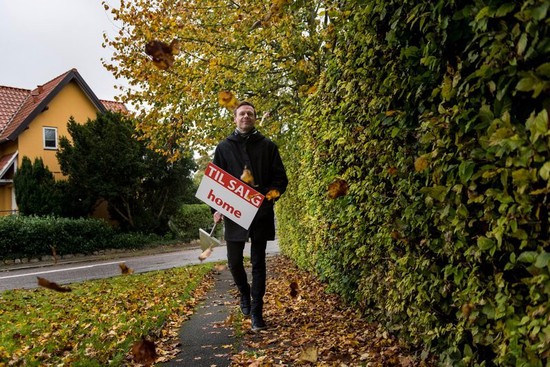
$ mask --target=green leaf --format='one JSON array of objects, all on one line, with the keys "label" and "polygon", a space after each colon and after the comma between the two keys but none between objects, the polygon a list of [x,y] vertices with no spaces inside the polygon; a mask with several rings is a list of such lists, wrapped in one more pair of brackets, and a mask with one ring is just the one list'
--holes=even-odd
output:
[{"label": "green leaf", "polygon": [[483,8],[478,12],[478,13],[475,18],[476,21],[478,21],[488,16],[490,9],[490,8],[491,7],[487,6]]},{"label": "green leaf", "polygon": [[526,122],[526,126],[529,130],[531,134],[531,141],[534,142],[538,140],[540,136],[545,136],[548,132],[548,114],[544,110],[536,115],[532,114]]},{"label": "green leaf", "polygon": [[535,267],[539,268],[550,267],[550,253],[544,251],[538,255],[536,259],[535,266]]},{"label": "green leaf", "polygon": [[459,166],[459,175],[462,182],[462,183],[466,183],[472,176],[474,171],[475,165],[476,164],[472,161],[463,161]]},{"label": "green leaf", "polygon": [[420,192],[426,194],[432,198],[437,200],[441,202],[444,200],[447,193],[449,189],[445,186],[434,186],[432,187],[425,187],[420,190]]},{"label": "green leaf", "polygon": [[495,246],[495,245],[494,241],[484,236],[480,236],[477,240],[478,247],[482,250],[486,251],[489,250]]},{"label": "green leaf", "polygon": [[516,89],[520,91],[524,91],[525,92],[533,90],[536,82],[536,81],[531,75],[521,79],[516,86]]},{"label": "green leaf", "polygon": [[546,77],[550,77],[550,63],[545,63],[541,65],[536,69],[537,74],[540,74]]},{"label": "green leaf", "polygon": [[497,16],[495,17],[502,17],[506,15],[512,11],[514,9],[515,5],[514,3],[505,3],[498,8],[495,15]]},{"label": "green leaf", "polygon": [[517,51],[518,55],[523,55],[524,52],[527,45],[527,35],[526,33],[522,33],[522,35],[521,35],[517,45]]},{"label": "green leaf", "polygon": [[535,251],[528,251],[521,253],[517,259],[517,261],[525,263],[531,264],[535,262],[538,256],[538,253]]},{"label": "green leaf", "polygon": [[547,181],[550,179],[550,160],[549,162],[545,162],[543,166],[540,168],[539,173],[540,177]]}]

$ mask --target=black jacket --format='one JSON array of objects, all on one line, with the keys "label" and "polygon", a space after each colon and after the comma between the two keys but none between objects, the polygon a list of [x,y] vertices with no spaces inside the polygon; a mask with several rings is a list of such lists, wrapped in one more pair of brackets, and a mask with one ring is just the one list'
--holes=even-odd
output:
[{"label": "black jacket", "polygon": [[[255,189],[264,195],[272,189],[278,190],[282,195],[285,191],[288,183],[286,172],[277,147],[272,141],[256,131],[244,139],[235,132],[219,143],[215,150],[213,163],[238,179],[242,175],[245,165],[250,169],[254,177]],[[248,231],[239,225],[228,219],[224,218],[225,228],[225,240],[230,241],[247,241],[249,238],[253,240],[273,240],[275,236],[273,201],[264,200],[252,222]]]}]

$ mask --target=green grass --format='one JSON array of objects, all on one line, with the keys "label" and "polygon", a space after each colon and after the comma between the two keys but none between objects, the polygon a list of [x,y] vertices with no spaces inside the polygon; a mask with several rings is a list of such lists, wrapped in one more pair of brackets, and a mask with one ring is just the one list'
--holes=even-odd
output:
[{"label": "green grass", "polygon": [[141,274],[136,274],[72,284],[70,293],[59,293],[44,288],[0,292],[0,365],[50,366],[59,365],[86,366],[121,365],[134,342],[144,335],[159,331],[165,323],[187,314],[194,305],[191,293],[201,284],[206,274],[214,267],[212,263]]}]

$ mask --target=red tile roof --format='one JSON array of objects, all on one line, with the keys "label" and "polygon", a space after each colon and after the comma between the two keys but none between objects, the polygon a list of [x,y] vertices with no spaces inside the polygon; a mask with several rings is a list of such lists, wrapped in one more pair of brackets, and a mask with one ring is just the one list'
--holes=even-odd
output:
[{"label": "red tile roof", "polygon": [[32,90],[0,86],[0,143],[9,140],[14,140],[28,125],[47,105],[52,98],[67,84],[72,81],[75,81],[87,95],[99,111],[110,110],[124,113],[128,112],[124,104],[112,101],[100,101],[82,78],[76,69],[72,69]]},{"label": "red tile roof", "polygon": [[129,112],[125,105],[122,102],[104,100],[100,100],[100,102],[104,105],[106,109],[111,111],[114,112],[118,112],[124,114],[128,113]]}]

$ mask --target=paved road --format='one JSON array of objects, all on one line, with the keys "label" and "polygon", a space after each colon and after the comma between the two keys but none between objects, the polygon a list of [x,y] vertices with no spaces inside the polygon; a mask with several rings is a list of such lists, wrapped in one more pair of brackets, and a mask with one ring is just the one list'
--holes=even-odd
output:
[{"label": "paved road", "polygon": [[[121,275],[119,264],[123,262],[137,273],[180,267],[200,263],[198,256],[202,251],[197,248],[165,253],[121,258],[110,260],[94,260],[82,258],[82,261],[47,266],[37,263],[22,269],[1,269],[0,274],[0,291],[23,288],[37,288],[37,275],[59,284],[66,284]],[[210,262],[226,260],[226,250],[224,246],[213,249],[212,255],[204,262]],[[267,248],[267,254],[272,255],[279,252],[278,241],[269,241]],[[244,255],[249,255],[249,245],[247,244]]]}]

